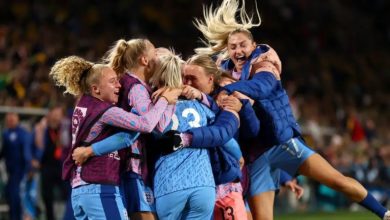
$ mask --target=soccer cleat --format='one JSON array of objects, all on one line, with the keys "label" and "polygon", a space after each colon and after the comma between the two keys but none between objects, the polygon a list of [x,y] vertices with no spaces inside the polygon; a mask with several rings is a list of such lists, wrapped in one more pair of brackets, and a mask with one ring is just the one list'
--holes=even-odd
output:
[{"label": "soccer cleat", "polygon": [[390,220],[390,211],[388,210],[385,214],[383,218],[383,220]]}]

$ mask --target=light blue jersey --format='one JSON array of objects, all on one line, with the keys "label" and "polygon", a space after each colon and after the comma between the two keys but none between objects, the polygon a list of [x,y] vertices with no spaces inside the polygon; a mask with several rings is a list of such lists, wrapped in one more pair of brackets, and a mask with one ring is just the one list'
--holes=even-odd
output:
[{"label": "light blue jersey", "polygon": [[[215,187],[208,151],[207,149],[186,148],[182,148],[172,153],[164,156],[162,156],[156,163],[155,170],[154,185],[155,197],[157,198],[176,191],[197,187]],[[202,104],[197,101],[191,100],[181,100],[176,103],[176,108],[175,113],[172,117],[172,126],[171,130],[176,130],[180,132],[184,132],[191,128],[205,126],[213,120],[215,115],[212,111]]]}]

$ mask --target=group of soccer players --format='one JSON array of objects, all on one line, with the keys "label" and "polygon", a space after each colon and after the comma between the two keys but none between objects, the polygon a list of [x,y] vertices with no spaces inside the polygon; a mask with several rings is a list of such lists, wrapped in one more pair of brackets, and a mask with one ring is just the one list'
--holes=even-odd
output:
[{"label": "group of soccer players", "polygon": [[[256,43],[249,29],[260,25],[260,18],[256,7],[257,24],[246,12],[244,0],[240,8],[239,0],[225,0],[217,7],[204,9],[204,20],[196,19],[195,24],[205,37],[206,47],[195,49],[196,53],[185,62],[173,51],[163,48],[157,48],[147,39],[118,40],[108,52],[103,64],[92,63],[76,56],[67,57],[56,62],[50,73],[57,85],[65,87],[67,92],[79,98],[72,117],[72,149],[64,163],[63,178],[72,182],[72,206],[76,219],[273,219],[273,205],[275,194],[285,176],[305,175],[342,193],[350,199],[370,210],[382,219],[390,219],[390,212],[373,198],[361,184],[335,170],[329,163],[307,146],[301,136],[300,128],[293,115],[287,94],[281,83],[281,62],[277,54],[270,46]],[[222,180],[214,170],[218,165],[212,157],[219,152],[232,157],[245,174]],[[293,185],[299,197],[302,192],[298,185]],[[238,11],[240,21],[235,20]]]}]

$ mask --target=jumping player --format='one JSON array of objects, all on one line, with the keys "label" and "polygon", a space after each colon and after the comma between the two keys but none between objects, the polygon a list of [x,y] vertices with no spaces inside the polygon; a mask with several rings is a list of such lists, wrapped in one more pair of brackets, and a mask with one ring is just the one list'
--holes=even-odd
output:
[{"label": "jumping player", "polygon": [[[227,59],[222,61],[222,66],[231,73],[233,77],[241,81],[223,87],[228,94],[237,91],[254,99],[261,125],[261,129],[257,140],[253,142],[251,146],[243,151],[248,158],[252,158],[249,162],[250,187],[249,191],[250,195],[249,202],[254,219],[273,219],[273,205],[275,190],[279,187],[272,175],[274,170],[283,169],[293,176],[297,173],[307,176],[342,193],[350,199],[370,210],[382,219],[390,219],[390,212],[380,204],[374,198],[360,183],[353,179],[345,176],[335,169],[323,158],[308,147],[302,139],[299,126],[293,116],[288,97],[281,83],[281,62],[275,51],[267,45],[261,44],[257,45],[249,29],[260,25],[260,17],[256,7],[259,23],[253,23],[253,19],[245,12],[245,0],[242,4],[240,11],[238,0],[225,0],[214,10],[210,8],[204,10],[204,21],[195,19],[196,27],[202,32],[209,46],[205,48],[197,48],[197,53],[218,54]],[[241,23],[237,22],[235,14],[239,11]]]}]

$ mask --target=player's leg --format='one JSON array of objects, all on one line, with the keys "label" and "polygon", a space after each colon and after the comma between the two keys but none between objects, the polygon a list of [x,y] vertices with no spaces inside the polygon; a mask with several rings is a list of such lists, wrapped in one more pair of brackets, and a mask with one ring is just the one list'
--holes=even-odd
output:
[{"label": "player's leg", "polygon": [[272,170],[271,165],[269,160],[272,155],[273,150],[269,150],[261,156],[255,160],[252,164],[248,165],[248,170],[250,181],[250,185],[248,193],[248,201],[253,219],[258,220],[266,220],[273,219],[273,212],[275,192],[279,187],[279,179],[280,173],[279,169]]},{"label": "player's leg", "polygon": [[299,173],[303,175],[313,179],[331,188],[344,194],[353,201],[358,202],[364,199],[367,195],[367,191],[360,183],[353,179],[345,176],[335,169],[322,157],[318,154],[314,154],[304,162],[299,169]]},{"label": "player's leg", "polygon": [[[359,182],[354,179],[345,176],[335,169],[322,157],[318,154],[313,154],[301,165],[299,169],[299,173],[315,180],[333,189],[342,193],[347,197],[353,201],[358,203],[373,212],[382,219],[387,211],[388,210],[384,207],[370,194],[367,191]],[[298,144],[304,144],[303,142]]]},{"label": "player's leg", "polygon": [[255,196],[249,198],[248,200],[252,216],[252,219],[257,220],[272,220],[273,218],[273,209],[274,205],[275,191],[267,191],[269,192],[264,192]]}]

